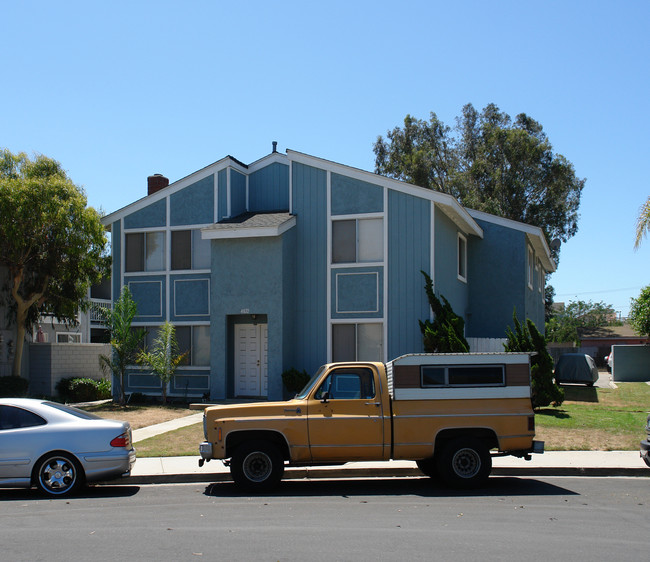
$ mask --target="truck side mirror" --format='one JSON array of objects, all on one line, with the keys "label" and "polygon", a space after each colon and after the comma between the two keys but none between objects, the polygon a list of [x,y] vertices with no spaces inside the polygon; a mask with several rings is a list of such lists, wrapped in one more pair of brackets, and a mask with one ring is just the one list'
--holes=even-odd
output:
[{"label": "truck side mirror", "polygon": [[327,391],[322,394],[321,403],[328,403],[329,401],[330,395],[329,391]]}]

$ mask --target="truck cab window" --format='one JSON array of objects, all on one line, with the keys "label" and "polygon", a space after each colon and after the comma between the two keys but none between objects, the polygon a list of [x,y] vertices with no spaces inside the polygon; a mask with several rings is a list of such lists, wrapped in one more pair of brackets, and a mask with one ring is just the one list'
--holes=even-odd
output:
[{"label": "truck cab window", "polygon": [[315,394],[315,398],[319,400],[323,399],[327,392],[327,398],[331,400],[344,399],[369,399],[374,398],[375,394],[374,379],[372,373],[369,369],[341,369],[333,372],[326,378]]}]

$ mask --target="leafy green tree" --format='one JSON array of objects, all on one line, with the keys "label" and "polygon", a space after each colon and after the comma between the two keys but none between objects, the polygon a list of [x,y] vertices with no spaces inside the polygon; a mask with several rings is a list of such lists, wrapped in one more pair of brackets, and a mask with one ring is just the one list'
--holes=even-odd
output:
[{"label": "leafy green tree", "polygon": [[152,374],[159,378],[162,384],[162,394],[163,404],[167,404],[167,385],[174,377],[177,367],[185,358],[190,352],[180,353],[175,334],[175,326],[167,321],[159,328],[158,337],[154,339],[151,351],[144,350],[139,353],[137,359],[138,363],[147,367],[151,370]]},{"label": "leafy green tree", "polygon": [[124,377],[127,367],[136,363],[137,353],[145,336],[145,329],[132,329],[132,323],[137,313],[137,307],[127,286],[123,286],[120,296],[115,302],[112,309],[103,311],[105,324],[110,333],[111,356],[100,355],[100,365],[104,373],[112,375],[119,380],[119,401],[120,405],[125,405]]},{"label": "leafy green tree", "polygon": [[633,328],[641,335],[650,337],[650,284],[642,289],[639,295],[636,299],[631,299],[631,305],[628,319]]},{"label": "leafy green tree", "polygon": [[526,319],[526,325],[522,326],[517,317],[516,310],[513,314],[514,333],[509,326],[506,330],[507,341],[504,347],[506,352],[537,352],[531,358],[531,380],[532,404],[534,409],[545,407],[552,403],[556,407],[562,404],[564,397],[564,390],[557,386],[553,378],[553,360],[547,349],[546,339],[539,331],[536,326],[530,319]]},{"label": "leafy green tree", "polygon": [[650,196],[646,201],[640,209],[639,214],[637,221],[636,231],[635,248],[636,250],[640,245],[642,240],[650,230]]},{"label": "leafy green tree", "polygon": [[[456,197],[464,206],[543,228],[548,240],[559,239],[564,241],[576,234],[580,199],[585,180],[576,177],[573,165],[562,155],[554,153],[551,144],[539,123],[525,114],[518,114],[514,121],[494,104],[488,104],[480,114],[471,104],[466,104],[453,129],[443,124],[433,112],[427,122],[406,115],[403,128],[397,127],[387,132],[386,139],[379,135],[374,147],[376,172],[424,187],[444,192]],[[551,250],[556,260],[559,255],[559,246]]]},{"label": "leafy green tree", "polygon": [[549,342],[576,342],[579,338],[578,329],[584,329],[594,330],[605,326],[619,324],[616,320],[616,313],[612,306],[601,302],[583,301],[571,301],[563,310],[555,311],[546,324],[546,334]]},{"label": "leafy green tree", "polygon": [[429,353],[469,353],[469,345],[464,336],[464,322],[463,318],[455,314],[449,302],[441,294],[441,299],[437,298],[433,290],[433,284],[429,275],[422,270],[426,282],[425,291],[434,315],[434,320],[419,321],[420,328],[423,335],[423,343],[425,351]]},{"label": "leafy green tree", "polygon": [[43,313],[51,313],[58,321],[76,325],[79,309],[86,310],[89,305],[87,298],[89,286],[98,282],[108,269],[111,257],[106,254],[107,240],[100,215],[95,209],[88,207],[85,193],[69,179],[59,163],[42,155],[36,155],[33,160],[23,153],[15,154],[3,149],[0,153],[0,264],[7,268],[9,275],[8,286],[3,289],[4,298],[9,305],[10,321],[16,325],[16,347],[12,374],[19,377],[25,334]]}]

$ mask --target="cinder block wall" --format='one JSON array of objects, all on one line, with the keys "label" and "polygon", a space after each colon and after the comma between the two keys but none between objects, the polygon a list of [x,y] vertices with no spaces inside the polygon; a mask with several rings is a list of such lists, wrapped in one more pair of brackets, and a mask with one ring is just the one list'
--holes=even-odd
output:
[{"label": "cinder block wall", "polygon": [[110,344],[80,344],[68,343],[64,344],[50,343],[29,343],[29,350],[30,359],[29,364],[30,394],[36,396],[56,396],[55,386],[61,378],[76,377],[91,378],[97,380],[105,378],[99,364],[99,355],[110,355]]}]

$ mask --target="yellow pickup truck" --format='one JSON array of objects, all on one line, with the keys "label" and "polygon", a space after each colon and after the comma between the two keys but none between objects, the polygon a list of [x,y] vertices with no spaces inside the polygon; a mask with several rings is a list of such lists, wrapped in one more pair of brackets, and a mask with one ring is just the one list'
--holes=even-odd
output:
[{"label": "yellow pickup truck", "polygon": [[229,466],[234,482],[249,491],[269,490],[282,479],[285,463],[295,466],[334,464],[356,461],[414,460],[423,473],[455,487],[475,487],[484,483],[492,470],[492,455],[512,455],[530,459],[530,453],[543,453],[544,443],[534,440],[534,416],[531,400],[530,355],[525,353],[471,353],[467,354],[414,354],[402,356],[388,363],[360,362],[326,364],[320,368],[301,392],[290,401],[208,406],[203,417],[205,441],[199,445],[200,463],[220,458]]}]

